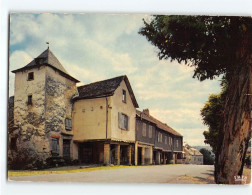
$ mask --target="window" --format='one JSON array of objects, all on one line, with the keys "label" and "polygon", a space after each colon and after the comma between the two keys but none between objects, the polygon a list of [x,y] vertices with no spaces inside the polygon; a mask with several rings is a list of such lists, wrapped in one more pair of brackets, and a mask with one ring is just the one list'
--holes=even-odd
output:
[{"label": "window", "polygon": [[54,155],[54,156],[59,154],[59,139],[55,138],[53,138],[52,141],[52,151],[51,149],[52,155]]},{"label": "window", "polygon": [[34,72],[30,72],[29,74],[28,72],[28,81],[34,80]]},{"label": "window", "polygon": [[122,90],[123,96],[122,95],[122,100],[125,104],[126,102],[126,91],[124,90]]},{"label": "window", "polygon": [[173,145],[173,141],[171,137],[170,138],[170,145]]},{"label": "window", "polygon": [[179,140],[176,140],[176,146],[178,149],[179,145]]},{"label": "window", "polygon": [[149,126],[149,138],[152,138],[152,130],[153,126]]},{"label": "window", "polygon": [[71,119],[67,118],[65,120],[65,129],[68,130],[72,130],[72,123]]},{"label": "window", "polygon": [[16,148],[16,142],[17,138],[11,138],[10,143],[10,148],[11,150],[15,150]]},{"label": "window", "polygon": [[146,123],[143,123],[142,136],[146,137]]},{"label": "window", "polygon": [[168,143],[171,147],[172,143],[172,138],[170,137],[168,137]]},{"label": "window", "polygon": [[167,144],[167,136],[165,136],[165,144]]},{"label": "window", "polygon": [[27,104],[30,105],[32,105],[32,95],[28,95],[28,100]]},{"label": "window", "polygon": [[162,142],[162,133],[159,132],[158,135],[158,142]]},{"label": "window", "polygon": [[119,128],[126,130],[128,130],[129,117],[126,115],[122,113],[118,113],[118,120]]}]

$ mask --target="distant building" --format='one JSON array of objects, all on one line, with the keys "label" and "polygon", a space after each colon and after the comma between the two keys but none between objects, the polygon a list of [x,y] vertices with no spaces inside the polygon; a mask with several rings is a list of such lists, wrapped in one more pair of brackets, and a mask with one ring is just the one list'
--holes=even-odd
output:
[{"label": "distant building", "polygon": [[192,164],[203,165],[203,154],[200,153],[197,149],[193,148],[187,144],[185,145],[184,146],[184,150],[185,164]]}]

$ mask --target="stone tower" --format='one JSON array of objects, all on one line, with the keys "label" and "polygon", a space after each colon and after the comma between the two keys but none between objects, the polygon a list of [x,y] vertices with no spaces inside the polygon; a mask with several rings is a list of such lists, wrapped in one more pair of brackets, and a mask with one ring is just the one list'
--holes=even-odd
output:
[{"label": "stone tower", "polygon": [[24,149],[28,150],[30,155],[34,156],[38,159],[43,160],[51,156],[60,156],[69,158],[73,157],[73,143],[72,138],[73,134],[72,127],[72,104],[71,99],[78,94],[77,93],[76,83],[79,81],[71,76],[69,74],[64,68],[49,48],[24,67],[12,71],[15,75],[14,106],[14,122],[15,130],[9,135],[10,145],[10,149],[20,151]]}]

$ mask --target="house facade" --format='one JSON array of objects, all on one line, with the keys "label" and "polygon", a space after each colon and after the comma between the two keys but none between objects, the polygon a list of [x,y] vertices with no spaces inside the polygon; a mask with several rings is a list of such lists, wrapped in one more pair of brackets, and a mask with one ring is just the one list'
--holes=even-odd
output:
[{"label": "house facade", "polygon": [[137,160],[135,164],[142,164],[140,165],[149,164],[163,164],[178,163],[182,163],[183,143],[183,139],[182,135],[177,132],[166,124],[163,123],[157,119],[151,116],[148,109],[145,109],[141,112],[137,110],[136,123],[136,134],[135,155],[135,159]]},{"label": "house facade", "polygon": [[148,108],[142,111],[135,110],[139,107],[129,81],[126,75],[84,85],[77,87],[76,85],[79,81],[73,77],[67,72],[49,48],[36,58],[22,68],[12,71],[15,75],[15,82],[14,97],[10,98],[13,112],[13,115],[9,114],[13,120],[11,120],[11,131],[9,130],[9,139],[8,156],[14,158],[15,154],[22,153],[23,150],[27,150],[30,156],[32,156],[43,161],[50,157],[59,156],[67,159],[76,160],[86,164],[113,164],[117,165],[121,164],[134,165],[179,163],[182,156],[183,148],[183,136],[165,124],[150,115]]},{"label": "house facade", "polygon": [[74,158],[79,158],[82,162],[87,163],[122,164],[132,164],[133,159],[132,156],[135,139],[135,121],[136,109],[138,105],[129,82],[127,76],[118,77],[78,87],[79,95],[73,99],[74,103],[73,113],[73,121],[74,141],[79,149],[79,154]]},{"label": "house facade", "polygon": [[186,164],[190,164],[203,165],[203,154],[202,154],[196,149],[192,147],[187,144],[184,147],[185,163]]}]

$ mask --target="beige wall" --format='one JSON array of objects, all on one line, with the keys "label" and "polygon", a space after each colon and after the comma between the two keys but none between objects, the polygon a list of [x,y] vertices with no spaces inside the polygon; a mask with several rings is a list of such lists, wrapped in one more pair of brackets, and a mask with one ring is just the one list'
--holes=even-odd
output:
[{"label": "beige wall", "polygon": [[[116,90],[114,94],[111,99],[111,107],[112,105],[111,114],[111,139],[113,140],[117,140],[135,142],[135,122],[136,110],[133,104],[126,85],[124,81],[124,79]],[[129,129],[127,130],[120,129],[118,123],[118,113],[122,113],[126,114],[129,118]],[[125,104],[122,100],[122,90],[126,90],[126,102]]]},{"label": "beige wall", "polygon": [[[95,99],[87,99],[79,100],[74,103],[73,118],[73,122],[74,140],[80,141],[96,139],[106,139],[106,98],[97,98]],[[111,109],[108,108],[108,115],[107,134],[107,138],[110,139],[110,123]],[[107,97],[108,103],[108,105],[110,105],[111,97]]]},{"label": "beige wall", "polygon": [[[74,103],[73,117],[73,121],[74,141],[85,141],[95,139],[106,139],[106,98],[97,98],[93,99],[85,99],[79,100]],[[111,139],[117,141],[126,141],[135,142],[135,120],[136,110],[132,102],[127,89],[126,85],[123,80],[121,84],[118,88],[113,96],[107,98],[108,100],[108,114],[107,135],[107,139]],[[129,130],[124,130],[119,128],[118,123],[118,112],[121,112],[129,116]],[[126,90],[126,103],[122,102],[122,89]]]}]

